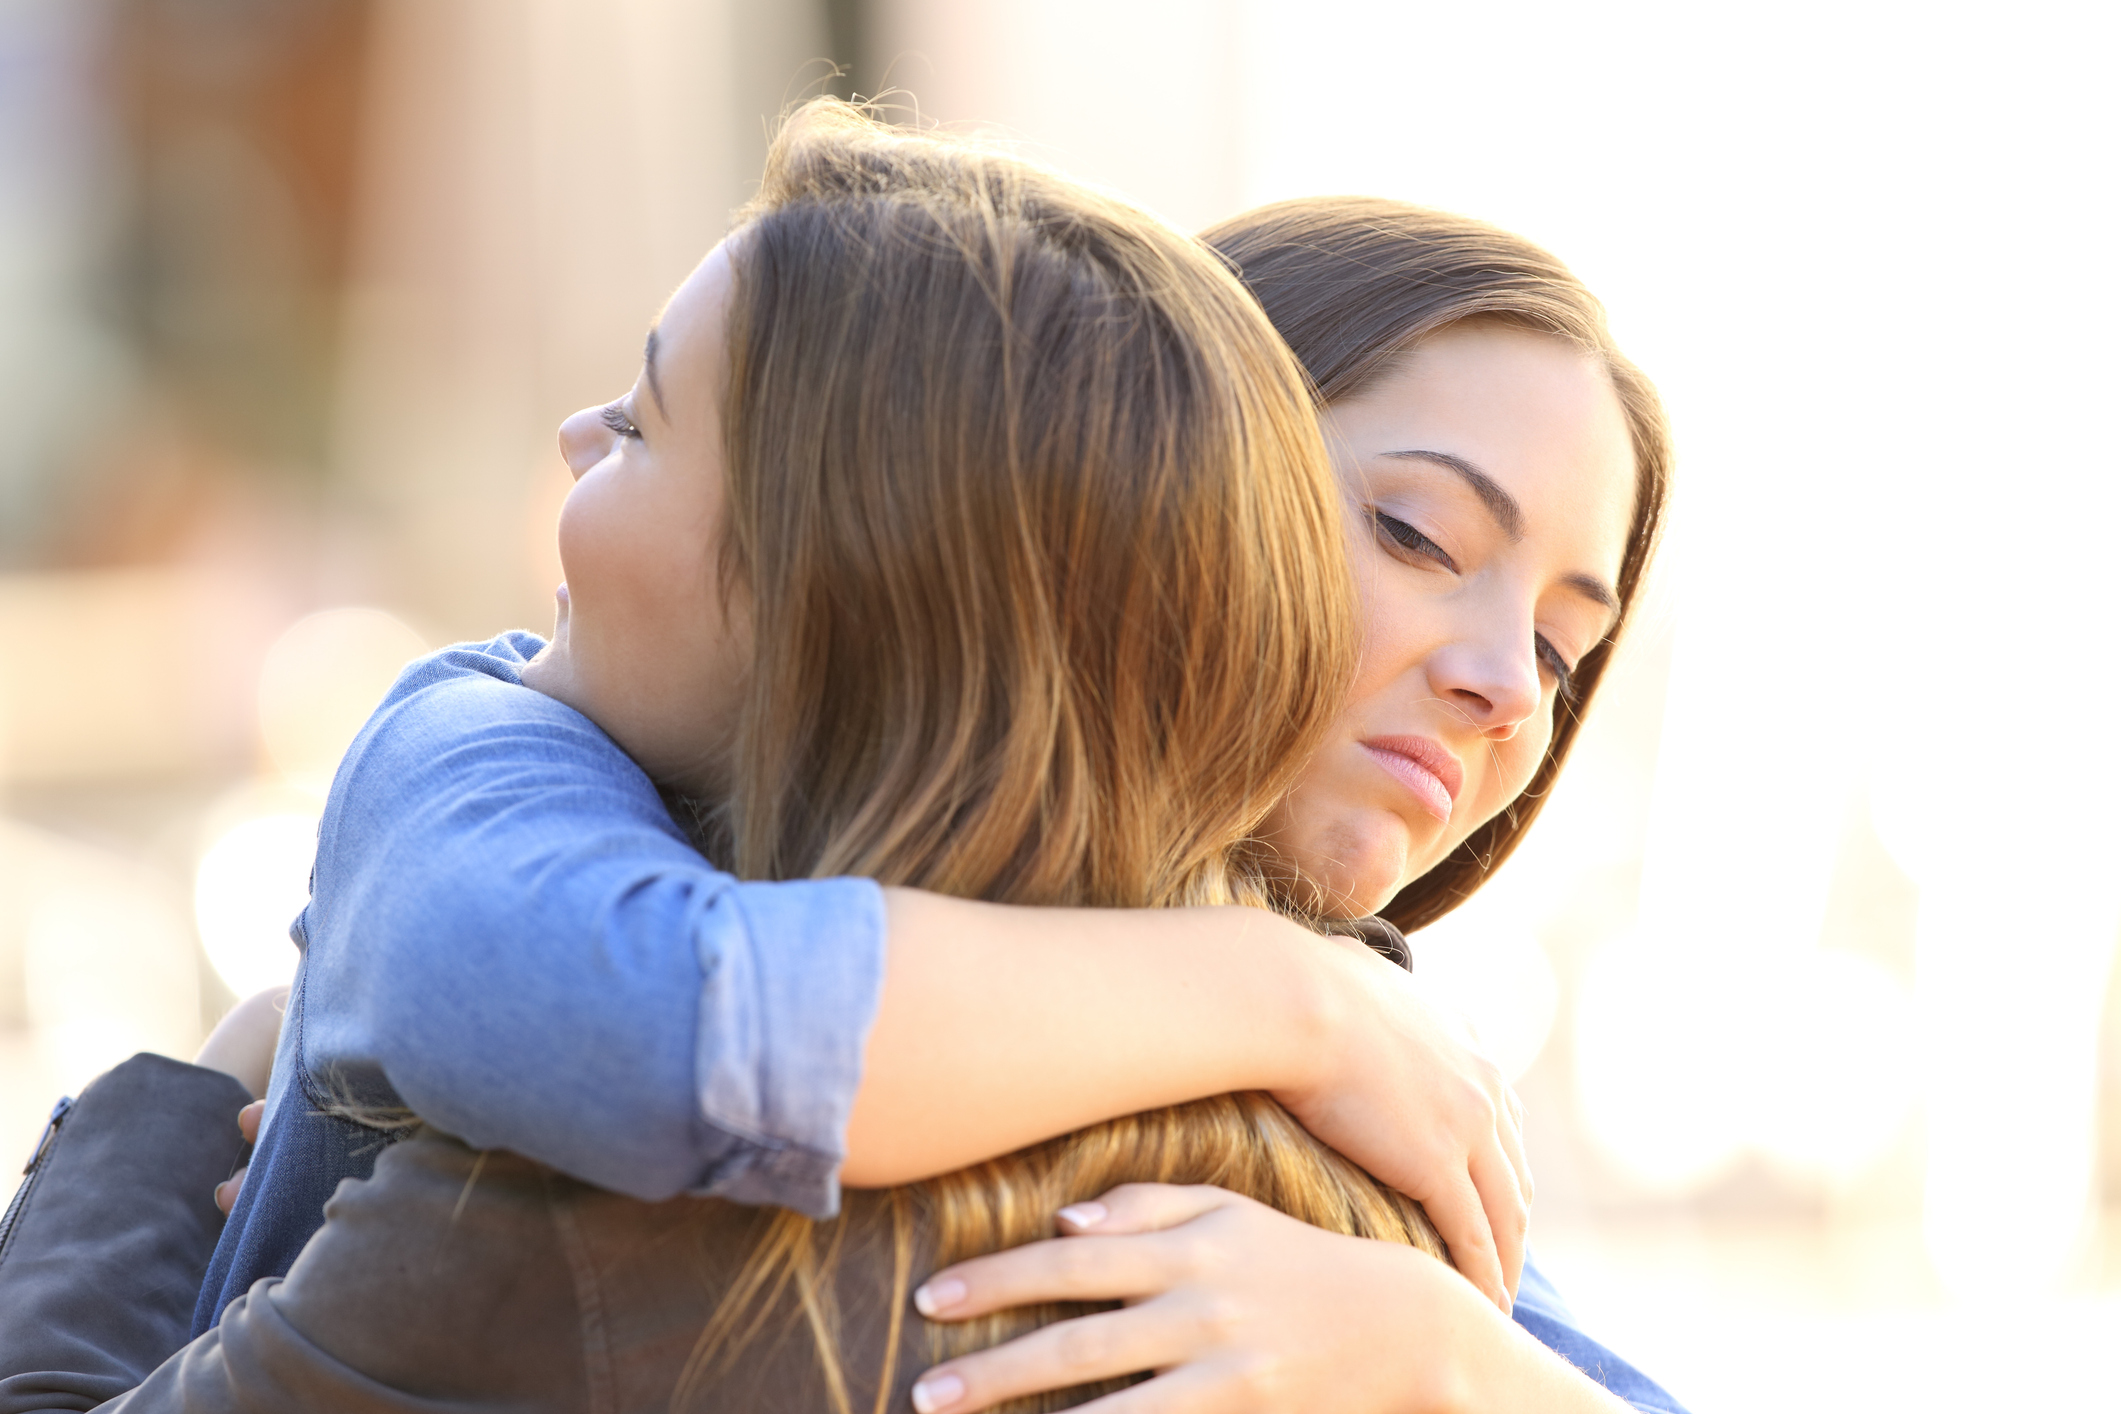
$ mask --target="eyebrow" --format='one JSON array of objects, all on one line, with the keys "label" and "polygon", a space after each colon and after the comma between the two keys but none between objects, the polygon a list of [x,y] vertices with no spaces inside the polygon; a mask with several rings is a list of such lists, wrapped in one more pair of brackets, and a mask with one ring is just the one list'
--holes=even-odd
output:
[{"label": "eyebrow", "polygon": [[1477,496],[1506,535],[1514,542],[1522,541],[1525,531],[1525,516],[1520,503],[1492,477],[1470,462],[1453,454],[1431,450],[1411,449],[1385,452],[1379,454],[1390,459],[1427,461],[1447,468],[1457,474]]},{"label": "eyebrow", "polygon": [[1611,587],[1590,574],[1572,573],[1563,577],[1562,583],[1611,612],[1617,612],[1620,606],[1618,596]]},{"label": "eyebrow", "polygon": [[[1525,533],[1526,519],[1522,506],[1513,495],[1490,475],[1466,459],[1450,453],[1424,449],[1385,451],[1380,456],[1393,459],[1424,461],[1450,469],[1471,489],[1512,542],[1521,541]],[[1610,612],[1617,612],[1620,606],[1618,595],[1611,586],[1589,574],[1573,573],[1563,576],[1562,583]]]},{"label": "eyebrow", "polygon": [[665,422],[669,421],[660,390],[656,358],[659,347],[659,329],[652,327],[646,335],[643,356],[643,365],[647,383],[660,415]]}]

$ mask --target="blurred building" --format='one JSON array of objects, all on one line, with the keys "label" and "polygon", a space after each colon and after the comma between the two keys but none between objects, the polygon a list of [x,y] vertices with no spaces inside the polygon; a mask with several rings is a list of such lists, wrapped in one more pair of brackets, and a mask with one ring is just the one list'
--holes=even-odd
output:
[{"label": "blurred building", "polygon": [[1682,489],[1656,590],[1540,830],[1492,888],[1424,939],[1528,1100],[1543,1248],[1586,1316],[1701,1407],[1967,1407],[2007,1399],[2078,1408],[2121,1307],[2121,1058],[2111,959],[2121,918],[2110,532],[2121,503],[2112,436],[2116,118],[2105,16],[2064,3],[1978,16],[1876,4],[1712,11],[1661,3],[1493,8],[1312,0],[12,0],[0,22],[0,664],[0,1132],[27,1144],[52,1097],[141,1045],[183,1052],[237,993],[285,969],[321,781],[398,664],[425,645],[549,620],[560,418],[630,382],[643,329],[755,179],[771,115],[821,86],[884,95],[906,115],[994,132],[1192,227],[1283,195],[1364,190],[1484,216],[1549,244],[1607,298],[1621,342],[1663,386],[1682,445]]},{"label": "blurred building", "polygon": [[849,17],[822,4],[478,3],[474,0],[26,0],[0,9],[0,406],[13,430],[0,456],[0,906],[0,1134],[32,1135],[52,1096],[144,1044],[185,1054],[235,994],[292,969],[286,926],[300,902],[313,816],[337,755],[404,660],[434,643],[548,622],[558,569],[551,524],[568,482],[552,441],[561,417],[630,383],[643,329],[755,181],[772,115],[832,79],[829,35]]}]

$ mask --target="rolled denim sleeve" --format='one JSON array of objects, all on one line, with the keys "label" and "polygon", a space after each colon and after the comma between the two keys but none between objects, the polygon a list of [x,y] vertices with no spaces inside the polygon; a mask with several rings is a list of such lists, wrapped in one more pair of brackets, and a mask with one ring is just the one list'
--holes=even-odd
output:
[{"label": "rolled denim sleeve", "polygon": [[321,826],[312,898],[296,929],[305,951],[295,1046],[311,1101],[400,1105],[477,1146],[510,1148],[605,1188],[652,1200],[684,1192],[781,1205],[818,1217],[836,1212],[845,1128],[882,979],[883,896],[869,880],[740,883],[691,848],[641,770],[584,716],[520,685],[519,669],[540,643],[525,634],[433,654],[409,669],[347,754]]},{"label": "rolled denim sleeve", "polygon": [[[706,1191],[740,1202],[782,1205],[819,1218],[838,1211],[838,1172],[852,1097],[860,1077],[862,1054],[881,988],[883,923],[881,891],[866,879],[747,885],[735,891],[728,908],[748,937],[835,938],[860,921],[859,941],[841,939],[836,949],[850,954],[841,965],[812,968],[796,965],[790,949],[722,945],[701,967],[713,978],[700,994],[698,1084],[702,1113],[713,1128],[747,1142],[731,1150]],[[810,1142],[789,1145],[781,1136],[811,1136]]]}]

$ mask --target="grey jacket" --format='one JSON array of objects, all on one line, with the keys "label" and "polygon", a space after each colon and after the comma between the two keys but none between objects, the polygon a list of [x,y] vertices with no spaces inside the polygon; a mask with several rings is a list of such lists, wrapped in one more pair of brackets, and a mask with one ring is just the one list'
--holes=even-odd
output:
[{"label": "grey jacket", "polygon": [[[772,1211],[695,1198],[650,1205],[605,1192],[505,1151],[480,1152],[431,1132],[388,1147],[369,1181],[344,1183],[327,1208],[328,1221],[283,1279],[264,1278],[230,1306],[218,1328],[185,1346],[191,1302],[220,1223],[209,1193],[241,1157],[232,1115],[248,1097],[227,1077],[145,1055],[102,1078],[73,1109],[50,1147],[0,1268],[0,1414],[95,1410],[108,1414],[261,1414],[297,1410],[376,1414],[665,1414],[674,1409],[823,1411],[832,1407],[792,1300],[783,1299],[740,1367],[678,1390],[692,1353],[749,1242],[744,1231]],[[849,1195],[854,1237],[836,1272],[852,1407],[875,1408],[875,1392],[861,1381],[882,1368],[892,1259],[886,1223],[861,1218],[868,1195]],[[889,1410],[909,1410],[912,1379],[934,1359],[924,1321],[907,1313]]]},{"label": "grey jacket", "polygon": [[243,1162],[246,1146],[235,1126],[236,1112],[251,1099],[239,1082],[221,1073],[143,1053],[102,1076],[46,1130],[0,1230],[0,1414],[91,1410],[135,1387],[188,1337],[199,1280],[223,1225],[211,1191]]},{"label": "grey jacket", "polygon": [[[786,1300],[740,1368],[679,1394],[680,1378],[749,1244],[744,1231],[772,1213],[715,1200],[677,1199],[653,1205],[604,1192],[505,1151],[476,1152],[450,1138],[427,1133],[387,1149],[370,1180],[344,1183],[327,1209],[328,1220],[283,1280],[263,1279],[227,1310],[221,1323],[109,1408],[109,1414],[257,1414],[294,1409],[370,1414],[667,1414],[671,1409],[829,1411],[806,1334]],[[848,1205],[858,1239],[836,1271],[848,1370],[858,1374],[881,1367],[889,1255],[881,1224],[861,1221],[858,1201]],[[890,1410],[909,1411],[911,1381],[929,1362],[923,1321],[908,1319]],[[874,1407],[874,1390],[850,1388],[856,1409]]]}]

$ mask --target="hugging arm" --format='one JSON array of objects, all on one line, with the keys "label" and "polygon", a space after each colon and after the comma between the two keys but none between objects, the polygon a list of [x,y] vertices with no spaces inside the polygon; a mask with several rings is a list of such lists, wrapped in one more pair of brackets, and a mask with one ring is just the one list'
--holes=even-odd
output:
[{"label": "hugging arm", "polygon": [[266,1125],[295,1100],[404,1108],[478,1146],[511,1148],[607,1188],[652,1200],[688,1190],[823,1214],[834,1207],[842,1135],[882,972],[884,916],[882,892],[864,880],[741,884],[704,861],[675,827],[650,781],[587,717],[519,685],[517,674],[539,640],[517,635],[435,654],[410,668],[349,752],[321,827],[314,894],[299,926],[307,947]]},{"label": "hugging arm", "polygon": [[1408,973],[1351,939],[1324,938],[1261,910],[1239,908],[1119,911],[1017,909],[890,890],[892,950],[883,1003],[868,1045],[869,1071],[853,1106],[845,1176],[850,1185],[879,1186],[915,1181],[1115,1117],[1231,1091],[1266,1090],[1317,1136],[1425,1206],[1462,1272],[1500,1306],[1516,1286],[1531,1198],[1515,1098],[1499,1071]]},{"label": "hugging arm", "polygon": [[680,835],[648,780],[586,717],[520,686],[516,675],[539,641],[519,635],[438,653],[411,668],[350,752],[322,827],[315,895],[301,925],[308,945],[272,1106],[338,1097],[400,1103],[476,1146],[511,1148],[602,1186],[648,1199],[693,1191],[823,1215],[834,1209],[840,1176],[867,1187],[926,1177],[1118,1114],[1235,1089],[1270,1090],[1320,1136],[1426,1203],[1462,1268],[1499,1302],[1516,1274],[1528,1191],[1508,1088],[1394,967],[1257,910],[1016,910],[844,880],[741,884],[707,864]]}]

